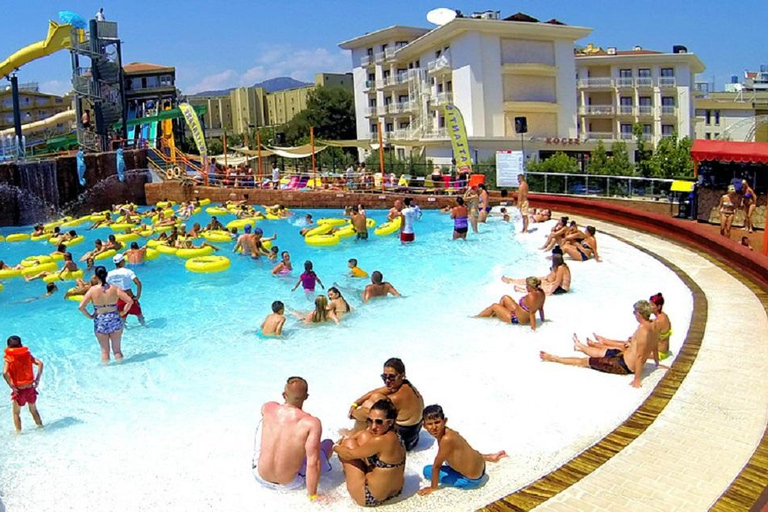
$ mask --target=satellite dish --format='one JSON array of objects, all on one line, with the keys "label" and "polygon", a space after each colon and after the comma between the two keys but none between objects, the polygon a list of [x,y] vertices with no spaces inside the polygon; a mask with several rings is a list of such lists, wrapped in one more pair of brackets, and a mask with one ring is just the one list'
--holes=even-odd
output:
[{"label": "satellite dish", "polygon": [[447,8],[437,8],[428,12],[426,17],[429,22],[438,26],[444,25],[456,18],[457,14],[455,10]]}]

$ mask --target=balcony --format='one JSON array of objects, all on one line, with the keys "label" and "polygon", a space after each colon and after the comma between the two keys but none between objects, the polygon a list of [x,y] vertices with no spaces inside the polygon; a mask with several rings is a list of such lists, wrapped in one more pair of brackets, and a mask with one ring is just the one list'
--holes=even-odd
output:
[{"label": "balcony", "polygon": [[433,106],[438,106],[450,103],[452,103],[453,99],[452,92],[443,92],[432,96],[431,100]]},{"label": "balcony", "polygon": [[620,139],[625,141],[630,140],[634,140],[634,136],[632,132],[621,132],[620,137]]},{"label": "balcony", "polygon": [[372,117],[377,115],[377,109],[378,107],[374,105],[375,106],[369,106],[367,112],[367,117]]},{"label": "balcony", "polygon": [[677,114],[677,108],[676,106],[672,106],[662,105],[660,108],[661,112],[661,116],[676,116]]},{"label": "balcony", "polygon": [[415,101],[405,101],[407,102],[402,102],[402,111],[403,113],[416,111],[418,106],[417,102]]},{"label": "balcony", "polygon": [[636,87],[641,88],[648,88],[653,87],[653,79],[650,77],[638,77],[635,81]]},{"label": "balcony", "polygon": [[584,116],[585,115],[610,116],[614,114],[614,106],[610,105],[590,105],[582,107],[581,112]]},{"label": "balcony", "polygon": [[649,105],[639,105],[637,108],[637,115],[640,116],[652,116],[653,114],[653,107]]},{"label": "balcony", "polygon": [[375,54],[375,62],[376,64],[380,64],[384,62],[385,58],[385,53],[383,52],[378,52],[376,53]]},{"label": "balcony", "polygon": [[406,140],[411,138],[411,129],[409,128],[404,128],[402,129],[397,129],[392,132],[392,137],[397,140]]},{"label": "balcony", "polygon": [[373,56],[369,55],[366,55],[361,58],[361,66],[363,67],[367,67],[373,64]]},{"label": "balcony", "polygon": [[631,77],[618,77],[616,80],[616,84],[618,88],[630,88],[634,86],[634,79]]},{"label": "balcony", "polygon": [[422,136],[423,139],[444,139],[448,137],[447,128],[443,127],[444,128],[433,129],[424,133]]},{"label": "balcony", "polygon": [[442,71],[451,71],[451,60],[449,55],[444,54],[434,60],[429,62],[427,66],[427,72],[430,74],[434,74],[438,73]]},{"label": "balcony", "polygon": [[664,88],[672,88],[676,87],[676,78],[674,77],[660,77],[658,80],[659,87]]},{"label": "balcony", "polygon": [[612,88],[614,84],[613,78],[609,77],[595,77],[591,78],[579,79],[579,87],[584,88],[601,89],[608,88]]},{"label": "balcony", "polygon": [[587,139],[598,140],[613,140],[615,135],[611,132],[593,132],[589,131],[591,132],[587,132]]},{"label": "balcony", "polygon": [[634,106],[630,105],[621,105],[618,107],[618,111],[619,115],[626,116],[630,116],[634,115]]},{"label": "balcony", "polygon": [[385,56],[385,60],[388,61],[394,60],[395,56],[396,49],[394,48],[386,48],[384,52]]},{"label": "balcony", "polygon": [[394,102],[396,103],[391,103],[387,106],[389,114],[400,114],[406,112],[409,108],[411,102]]}]

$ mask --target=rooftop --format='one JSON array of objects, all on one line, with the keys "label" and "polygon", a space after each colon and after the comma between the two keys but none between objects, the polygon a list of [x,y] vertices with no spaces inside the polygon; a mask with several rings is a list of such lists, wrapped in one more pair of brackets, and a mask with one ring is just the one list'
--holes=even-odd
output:
[{"label": "rooftop", "polygon": [[175,68],[171,66],[166,66],[149,63],[135,62],[127,64],[123,67],[125,73],[128,74],[150,73],[157,72],[175,72]]}]

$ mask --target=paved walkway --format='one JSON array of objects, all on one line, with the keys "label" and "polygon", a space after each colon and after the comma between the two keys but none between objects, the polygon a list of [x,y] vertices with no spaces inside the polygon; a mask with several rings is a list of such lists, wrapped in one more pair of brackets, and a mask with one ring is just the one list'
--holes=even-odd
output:
[{"label": "paved walkway", "polygon": [[707,259],[681,246],[630,230],[596,221],[590,221],[598,230],[627,239],[670,261],[686,273],[700,286],[708,301],[708,319],[700,350],[691,370],[670,402],[653,424],[626,448],[586,477],[535,509],[561,511],[692,511],[709,509],[738,474],[756,449],[764,433],[768,416],[768,383],[763,370],[768,367],[768,319],[760,301],[745,285]]}]

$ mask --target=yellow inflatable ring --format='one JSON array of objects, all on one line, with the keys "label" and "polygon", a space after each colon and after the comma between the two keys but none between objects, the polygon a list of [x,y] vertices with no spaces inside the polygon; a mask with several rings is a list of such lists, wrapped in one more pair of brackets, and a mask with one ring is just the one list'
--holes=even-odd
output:
[{"label": "yellow inflatable ring", "polygon": [[142,237],[148,237],[152,235],[154,231],[152,228],[148,228],[150,229],[145,229],[138,232],[138,234]]},{"label": "yellow inflatable ring", "polygon": [[50,253],[50,256],[53,261],[60,261],[64,259],[64,254],[59,252],[52,252],[54,253]]},{"label": "yellow inflatable ring", "polygon": [[314,236],[325,235],[329,233],[333,230],[333,226],[329,224],[324,224],[311,229],[305,233],[305,238],[313,237]]},{"label": "yellow inflatable ring", "polygon": [[261,242],[262,243],[262,247],[267,250],[271,250],[272,246],[272,241],[269,240]]},{"label": "yellow inflatable ring", "polygon": [[357,233],[352,225],[347,225],[343,227],[338,229],[335,234],[339,237],[342,238],[346,238],[354,236]]},{"label": "yellow inflatable ring", "polygon": [[4,290],[3,289],[3,286],[1,282],[0,284],[0,291]]},{"label": "yellow inflatable ring", "polygon": [[145,252],[145,257],[144,259],[148,261],[156,259],[159,255],[160,254],[158,250],[153,248],[148,248]]},{"label": "yellow inflatable ring", "polygon": [[206,213],[213,215],[220,215],[231,214],[231,213],[228,209],[221,207],[217,207],[213,206],[215,207],[209,207],[205,209]]},{"label": "yellow inflatable ring", "polygon": [[[83,300],[84,296],[85,295],[71,295],[66,297],[68,301],[69,300],[74,301],[79,303],[80,302]],[[72,290],[76,289],[74,288],[70,289]]]},{"label": "yellow inflatable ring", "polygon": [[20,263],[23,267],[27,268],[35,266],[44,263],[48,263],[54,260],[52,257],[47,255],[41,255],[37,256],[30,256],[21,261]]},{"label": "yellow inflatable ring", "polygon": [[387,222],[383,224],[374,230],[374,234],[378,236],[385,236],[390,235],[400,229],[401,220],[400,216],[394,220]]},{"label": "yellow inflatable ring", "polygon": [[29,239],[30,235],[26,233],[15,233],[6,236],[6,241],[8,242],[12,242],[25,241]]},{"label": "yellow inflatable ring", "polygon": [[367,228],[371,229],[376,227],[377,224],[375,220],[370,218],[369,218],[366,220],[366,224]]},{"label": "yellow inflatable ring", "polygon": [[4,241],[5,239],[3,235],[0,235],[0,242]]},{"label": "yellow inflatable ring", "polygon": [[120,223],[115,223],[110,225],[110,228],[114,231],[124,231],[128,229],[132,229],[136,227],[137,225],[132,223],[122,222],[118,222]]},{"label": "yellow inflatable ring", "polygon": [[94,260],[104,260],[112,257],[117,254],[116,250],[112,249],[110,249],[100,253],[94,257]]},{"label": "yellow inflatable ring", "polygon": [[200,214],[202,210],[201,207],[197,207],[193,209],[192,214],[195,215]]},{"label": "yellow inflatable ring", "polygon": [[10,278],[22,276],[21,275],[22,270],[20,269],[8,268],[10,269],[6,269],[0,270],[0,279],[5,279]]},{"label": "yellow inflatable ring", "polygon": [[74,238],[68,241],[64,242],[62,242],[66,247],[70,247],[77,244],[82,243],[85,239],[83,235],[79,235]]},{"label": "yellow inflatable ring", "polygon": [[118,241],[123,242],[129,242],[133,241],[138,240],[139,236],[139,234],[135,233],[123,233],[115,235],[115,239]]},{"label": "yellow inflatable ring", "polygon": [[212,199],[206,198],[199,200],[199,205],[202,206],[206,206],[210,204]]},{"label": "yellow inflatable ring", "polygon": [[239,230],[243,230],[246,225],[255,226],[255,219],[251,218],[245,218],[241,219],[238,219],[231,221],[226,225],[227,229],[237,228]]},{"label": "yellow inflatable ring", "polygon": [[84,223],[87,219],[81,217],[81,218],[74,219],[63,223],[61,226],[63,228],[77,227]]},{"label": "yellow inflatable ring", "polygon": [[188,259],[197,257],[208,256],[214,253],[214,249],[209,246],[203,246],[205,247],[186,249],[179,249],[176,253],[177,256],[183,259]]},{"label": "yellow inflatable ring", "polygon": [[165,254],[175,254],[178,250],[178,248],[169,246],[167,245],[158,245],[155,247],[160,253]]},{"label": "yellow inflatable ring", "polygon": [[58,273],[43,277],[43,281],[47,283],[62,281],[75,280],[79,278],[83,278],[84,274],[83,270],[79,269],[73,272],[65,271],[59,275]]},{"label": "yellow inflatable ring", "polygon": [[69,219],[59,219],[61,220],[54,221],[43,225],[44,230],[48,231],[52,231],[55,227],[59,226],[65,222],[67,220],[71,220]]},{"label": "yellow inflatable ring", "polygon": [[201,236],[207,240],[213,242],[229,242],[233,241],[231,236],[229,232],[220,230],[215,230],[211,231],[202,232]]},{"label": "yellow inflatable ring", "polygon": [[33,241],[39,241],[47,239],[51,239],[51,233],[49,232],[45,232],[43,233],[38,235],[34,235],[34,234],[30,235],[30,240]]},{"label": "yellow inflatable ring", "polygon": [[156,248],[157,246],[164,245],[168,245],[166,241],[162,240],[156,240],[152,239],[154,240],[150,240],[147,242],[147,246],[151,248]]},{"label": "yellow inflatable ring", "polygon": [[157,208],[165,209],[171,207],[175,204],[173,201],[160,201],[156,203]]},{"label": "yellow inflatable ring", "polygon": [[347,224],[348,220],[340,218],[321,218],[317,220],[317,225],[329,225],[333,227],[343,226],[343,225]]},{"label": "yellow inflatable ring", "polygon": [[279,220],[280,218],[280,217],[274,214],[270,213],[266,213],[265,218],[268,220]]},{"label": "yellow inflatable ring", "polygon": [[203,256],[189,259],[185,264],[185,268],[190,271],[198,273],[207,273],[220,272],[226,270],[230,267],[230,260],[226,257],[222,256],[213,255],[209,256]]},{"label": "yellow inflatable ring", "polygon": [[53,261],[45,263],[22,269],[20,274],[23,276],[34,276],[42,272],[49,271],[53,271],[57,270],[57,264]]},{"label": "yellow inflatable ring", "polygon": [[305,239],[306,244],[312,246],[329,246],[336,245],[340,242],[340,238],[335,234],[325,234],[321,235],[307,236]]}]

